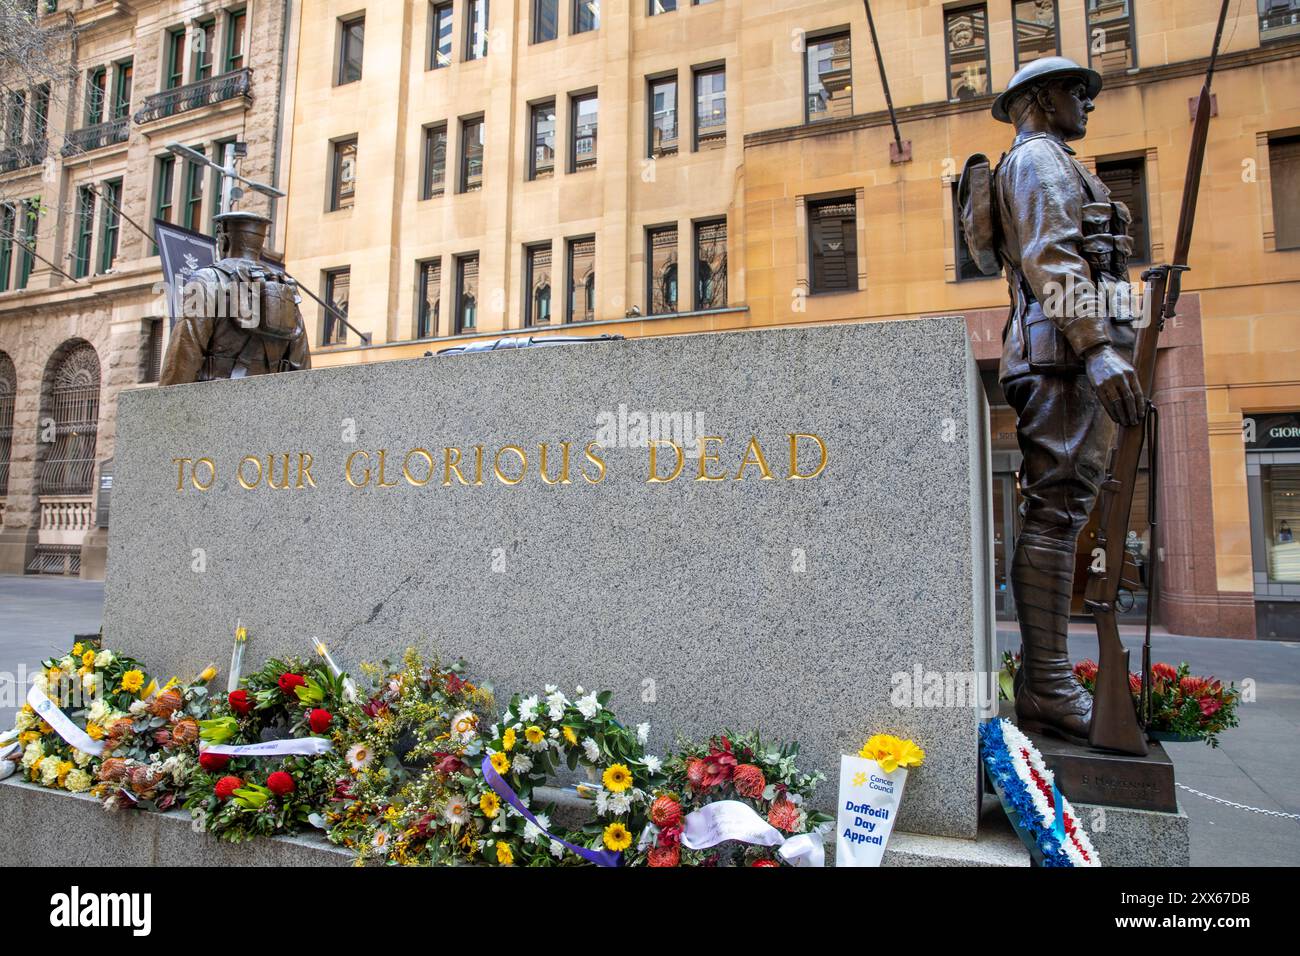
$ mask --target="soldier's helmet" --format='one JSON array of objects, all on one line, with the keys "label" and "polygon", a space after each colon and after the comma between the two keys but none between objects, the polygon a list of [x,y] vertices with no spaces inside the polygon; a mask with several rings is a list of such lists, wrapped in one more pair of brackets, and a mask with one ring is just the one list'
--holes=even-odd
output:
[{"label": "soldier's helmet", "polygon": [[249,211],[232,211],[215,216],[213,220],[217,234],[218,248],[222,256],[229,255],[229,250],[233,248],[248,250],[255,254],[263,248],[269,232],[270,220],[265,216]]},{"label": "soldier's helmet", "polygon": [[1058,56],[1039,58],[1023,67],[1014,74],[1005,90],[997,97],[992,106],[992,116],[1003,123],[1013,122],[1007,110],[1011,102],[1019,93],[1037,85],[1054,80],[1066,78],[1076,78],[1085,82],[1089,98],[1095,98],[1102,88],[1102,78],[1096,71],[1082,66],[1067,58]]}]

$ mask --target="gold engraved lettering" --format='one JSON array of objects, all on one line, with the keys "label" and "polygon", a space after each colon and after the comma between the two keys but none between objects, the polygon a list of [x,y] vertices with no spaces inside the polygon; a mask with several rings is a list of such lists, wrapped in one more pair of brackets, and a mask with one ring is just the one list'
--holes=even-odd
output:
[{"label": "gold engraved lettering", "polygon": [[310,453],[300,452],[299,454],[297,489],[303,489],[305,486],[304,482],[314,488],[316,484],[311,474],[311,469],[313,462],[313,457]]},{"label": "gold engraved lettering", "polygon": [[[268,487],[277,490],[285,490],[289,488],[291,483],[289,472],[289,456],[286,452],[283,456],[268,455],[266,478]],[[282,474],[282,483],[277,484],[274,475],[275,462],[277,458],[282,458],[283,465]]]},{"label": "gold engraved lettering", "polygon": [[[425,487],[432,479],[435,467],[433,459],[429,451],[423,448],[416,448],[408,452],[403,461],[402,469],[405,479],[412,485],[416,487]],[[421,480],[416,478],[408,468],[412,457],[421,457],[426,461],[427,471],[426,476]]]},{"label": "gold engraved lettering", "polygon": [[177,486],[176,488],[177,492],[183,492],[183,483],[185,472],[185,466],[191,463],[193,459],[187,458],[172,458],[173,463],[177,464],[178,470]]},{"label": "gold engraved lettering", "polygon": [[[194,487],[200,491],[207,491],[212,488],[215,481],[216,467],[213,459],[204,457],[195,461],[191,475],[191,480]],[[209,470],[209,477],[206,484],[201,483],[197,473],[200,465],[206,465]]]},{"label": "gold engraved lettering", "polygon": [[718,454],[710,452],[709,443],[714,442],[721,444],[726,440],[720,436],[700,436],[698,440],[700,449],[698,474],[694,481],[708,481],[713,482],[726,480],[726,474],[715,475],[708,473],[708,464],[719,464]]},{"label": "gold engraved lettering", "polygon": [[[248,455],[241,460],[237,469],[237,474],[239,483],[245,490],[251,490],[255,488],[260,484],[262,476],[262,465],[260,459],[256,456]],[[245,477],[245,465],[251,463],[256,467],[256,475],[250,483]]]},{"label": "gold engraved lettering", "polygon": [[475,472],[474,485],[481,487],[484,483],[483,478],[484,448],[482,445],[475,445]]},{"label": "gold engraved lettering", "polygon": [[[683,471],[684,465],[684,453],[682,447],[672,440],[660,439],[652,439],[649,443],[649,477],[646,483],[668,483],[677,479]],[[675,455],[675,465],[669,477],[659,477],[657,464],[658,456],[658,449],[660,445],[671,447]]]},{"label": "gold engraved lettering", "polygon": [[569,474],[571,442],[561,442],[560,446],[563,453],[563,458],[558,479],[553,479],[548,476],[547,469],[548,447],[547,443],[540,443],[540,457],[539,466],[541,479],[546,485],[570,484]]},{"label": "gold engraved lettering", "polygon": [[[789,434],[790,446],[790,480],[806,480],[818,477],[826,467],[828,462],[828,454],[826,445],[822,438],[814,434],[800,433]],[[810,439],[818,445],[821,456],[821,461],[815,470],[808,474],[800,473],[798,467],[798,444],[800,439]]]},{"label": "gold engraved lettering", "polygon": [[593,441],[587,444],[584,449],[585,458],[597,466],[598,470],[597,476],[593,478],[587,474],[585,470],[582,470],[582,475],[585,481],[593,485],[601,483],[604,479],[606,474],[606,467],[604,461],[600,457],[595,454],[593,449],[597,449],[601,448],[600,443]]},{"label": "gold engraved lettering", "polygon": [[461,453],[459,448],[444,447],[444,479],[442,483],[445,488],[451,485],[451,474],[454,472],[458,481],[463,485],[469,485],[469,483],[460,472]]},{"label": "gold engraved lettering", "polygon": [[[359,488],[368,486],[371,476],[370,468],[368,463],[370,458],[368,452],[362,450],[358,450],[351,453],[348,457],[345,463],[345,476],[347,481],[352,487]],[[352,472],[353,461],[360,456],[364,458],[367,463],[362,480],[358,483],[354,478]]]},{"label": "gold engraved lettering", "polygon": [[384,488],[395,487],[400,483],[396,481],[388,482],[385,479],[386,457],[386,449],[380,449],[378,453],[378,464],[377,487]]},{"label": "gold engraved lettering", "polygon": [[[494,458],[494,473],[498,480],[508,486],[513,486],[522,482],[526,476],[528,464],[526,455],[522,448],[514,445],[506,445],[499,449]],[[520,471],[517,477],[511,478],[502,472],[500,458],[507,451],[514,453],[518,457],[520,464]]]},{"label": "gold engraved lettering", "polygon": [[751,466],[759,468],[762,480],[775,480],[766,461],[761,447],[756,436],[752,436],[739,470],[734,480],[738,481],[743,479],[746,468]]}]

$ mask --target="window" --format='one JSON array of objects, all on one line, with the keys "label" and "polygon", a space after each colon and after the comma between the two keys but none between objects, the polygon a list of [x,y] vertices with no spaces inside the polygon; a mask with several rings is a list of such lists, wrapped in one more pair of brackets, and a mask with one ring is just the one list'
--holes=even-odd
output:
[{"label": "window", "polygon": [[695,91],[695,150],[700,151],[722,148],[726,142],[726,76],[724,66],[696,71],[694,75]]},{"label": "window", "polygon": [[246,10],[240,9],[228,12],[226,23],[226,44],[224,72],[228,73],[243,69],[245,62],[245,50],[247,19]]},{"label": "window", "polygon": [[555,100],[530,106],[530,138],[531,146],[529,168],[529,180],[549,178],[553,175],[555,162]]},{"label": "window", "polygon": [[1300,248],[1300,136],[1289,136],[1269,140],[1269,168],[1273,208],[1275,249],[1279,250]]},{"label": "window", "polygon": [[77,279],[86,277],[89,273],[92,242],[95,199],[95,194],[91,186],[82,186],[77,189],[76,207],[74,225],[75,236],[74,245],[73,276]]},{"label": "window", "polygon": [[20,251],[17,278],[15,284],[15,289],[25,289],[35,264],[34,250],[38,235],[40,198],[22,200],[20,208],[21,222]]},{"label": "window", "polygon": [[[349,315],[350,284],[350,268],[325,271],[324,278],[325,302],[344,317]],[[324,313],[322,346],[346,344],[347,328],[333,313],[326,309]]]},{"label": "window", "polygon": [[195,46],[192,57],[193,82],[209,79],[212,75],[216,28],[215,19],[208,19],[197,24],[193,42]]},{"label": "window", "polygon": [[42,84],[33,92],[31,142],[36,143],[43,143],[47,135],[49,106],[51,93],[49,84]]},{"label": "window", "polygon": [[598,119],[598,98],[595,93],[572,97],[570,132],[571,138],[570,171],[574,172],[595,167],[597,163]]},{"label": "window", "polygon": [[[168,223],[172,222],[173,207],[173,189],[175,170],[175,157],[170,154],[156,158],[154,205],[154,218]],[[153,243],[153,254],[157,254],[157,244]]]},{"label": "window", "polygon": [[482,187],[484,140],[484,124],[482,116],[462,121],[461,132],[461,162],[459,192],[479,191]]},{"label": "window", "polygon": [[105,182],[102,186],[104,206],[101,216],[98,265],[97,272],[103,275],[111,270],[118,253],[120,233],[120,209],[122,194],[122,179]]},{"label": "window", "polygon": [[954,268],[956,281],[976,280],[986,278],[972,257],[961,226],[961,208],[958,199],[958,183],[954,182],[950,189],[954,235]]},{"label": "window", "polygon": [[85,127],[97,126],[104,121],[104,108],[106,95],[107,73],[106,68],[100,67],[88,71],[85,104]]},{"label": "window", "polygon": [[457,257],[456,292],[456,334],[475,331],[477,323],[477,310],[479,259],[477,254]]},{"label": "window", "polygon": [[434,69],[449,66],[452,61],[453,39],[453,4],[449,2],[431,5],[431,50],[429,68]]},{"label": "window", "polygon": [[1059,21],[1056,0],[1014,0],[1013,7],[1015,50],[1015,65],[1017,69],[1030,62],[1045,56],[1059,55]]},{"label": "window", "polygon": [[856,210],[853,196],[820,200],[808,203],[810,290],[812,294],[858,291]]},{"label": "window", "polygon": [[444,122],[425,127],[422,193],[422,198],[427,199],[443,195],[445,187],[447,141],[447,127]]},{"label": "window", "polygon": [[418,314],[416,332],[416,338],[420,339],[436,337],[438,333],[440,311],[441,259],[434,259],[418,264]]},{"label": "window", "polygon": [[525,247],[526,273],[524,312],[524,327],[550,324],[551,319],[552,284],[551,279],[552,251],[550,242],[543,245]]},{"label": "window", "polygon": [[357,139],[353,137],[332,143],[330,211],[335,211],[350,208],[354,205],[357,168]]},{"label": "window", "polygon": [[[187,160],[185,164],[185,175],[182,205],[182,226],[196,232],[201,230],[201,216],[203,193],[203,176],[206,166]],[[196,152],[204,153],[203,147],[194,147]]]},{"label": "window", "polygon": [[846,117],[852,115],[851,35],[847,31],[807,41],[805,66],[807,85],[806,120],[810,123]]},{"label": "window", "polygon": [[595,320],[595,237],[584,237],[567,240],[567,270],[569,289],[566,316],[566,322],[587,322]]},{"label": "window", "polygon": [[677,229],[676,225],[647,229],[647,239],[648,287],[647,291],[648,315],[676,313],[678,306]]},{"label": "window", "polygon": [[533,20],[532,43],[540,43],[556,39],[558,32],[558,0],[533,0]]},{"label": "window", "polygon": [[1262,521],[1265,534],[1265,558],[1268,582],[1300,584],[1300,543],[1296,542],[1300,530],[1300,465],[1282,463],[1260,464],[1260,495],[1262,507]]},{"label": "window", "polygon": [[695,269],[695,306],[696,310],[719,309],[727,307],[727,225],[725,219],[697,222],[694,227]]},{"label": "window", "polygon": [[143,382],[148,383],[160,381],[163,357],[164,319],[148,319],[147,337],[145,348],[145,365]]},{"label": "window", "polygon": [[165,89],[173,89],[182,85],[184,56],[186,47],[186,36],[184,28],[179,28],[168,31],[166,35],[166,49],[165,54],[166,68]]},{"label": "window", "polygon": [[598,30],[600,26],[600,0],[573,0],[573,20],[572,33],[577,34]]},{"label": "window", "polygon": [[6,145],[11,148],[19,147],[24,141],[24,131],[26,112],[26,94],[21,91],[15,91],[7,97],[8,108],[5,118],[4,124],[6,136]]},{"label": "window", "polygon": [[1300,36],[1300,0],[1258,0],[1260,39],[1264,42]]},{"label": "window", "polygon": [[677,10],[677,0],[648,0],[648,15],[653,16]]},{"label": "window", "polygon": [[1136,67],[1135,30],[1130,0],[1087,0],[1087,22],[1090,66],[1102,73],[1121,72]]},{"label": "window", "polygon": [[990,72],[987,37],[987,11],[985,5],[981,5],[945,11],[945,28],[948,76],[948,93],[950,100],[967,100],[986,95],[990,92],[989,76]]},{"label": "window", "polygon": [[343,85],[358,81],[362,78],[362,65],[364,41],[364,17],[358,17],[340,21],[340,32],[338,61],[336,77],[336,85]]},{"label": "window", "polygon": [[651,80],[649,84],[650,121],[649,128],[649,156],[654,157],[674,155],[678,152],[677,81],[674,76]]},{"label": "window", "polygon": [[1132,216],[1130,231],[1133,248],[1131,261],[1137,263],[1150,262],[1150,243],[1147,211],[1148,207],[1145,174],[1145,159],[1141,157],[1098,162],[1096,168],[1097,175],[1110,191],[1110,200],[1126,203]]},{"label": "window", "polygon": [[130,112],[133,81],[133,60],[129,59],[115,64],[112,118],[116,120],[126,118]]},{"label": "window", "polygon": [[2,203],[0,207],[0,292],[8,291],[10,286],[16,215],[15,206],[10,203]]},{"label": "window", "polygon": [[469,0],[468,23],[466,34],[466,45],[465,60],[475,60],[485,58],[488,53],[488,33],[489,15],[488,0]]}]

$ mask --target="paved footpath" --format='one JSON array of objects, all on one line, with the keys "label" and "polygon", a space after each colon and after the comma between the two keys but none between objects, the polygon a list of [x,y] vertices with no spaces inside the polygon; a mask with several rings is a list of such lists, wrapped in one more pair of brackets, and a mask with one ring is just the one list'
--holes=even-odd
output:
[{"label": "paved footpath", "polygon": [[[1188,662],[1195,673],[1238,682],[1254,679],[1257,700],[1240,708],[1241,726],[1224,734],[1218,750],[1199,743],[1167,743],[1180,783],[1223,799],[1267,810],[1300,813],[1300,642],[1222,640],[1161,634],[1153,640],[1155,661]],[[20,664],[31,670],[44,658],[68,648],[72,634],[97,632],[101,619],[104,584],[57,577],[0,575],[0,728],[12,727],[16,691],[13,680]],[[1191,821],[1192,861],[1194,865],[1300,866],[1300,822],[1232,808],[1180,790],[1179,799]],[[1072,627],[1071,648],[1073,658],[1096,657],[1096,640],[1089,627]],[[1013,624],[999,625],[999,648],[1012,649],[1020,644]],[[1124,640],[1139,661],[1141,637],[1128,628]]]}]

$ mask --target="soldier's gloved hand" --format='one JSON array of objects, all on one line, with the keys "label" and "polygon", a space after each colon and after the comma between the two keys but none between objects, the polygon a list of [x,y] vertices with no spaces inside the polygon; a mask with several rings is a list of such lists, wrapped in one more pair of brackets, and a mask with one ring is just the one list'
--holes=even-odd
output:
[{"label": "soldier's gloved hand", "polygon": [[1088,377],[1108,415],[1119,424],[1129,426],[1138,424],[1144,416],[1146,404],[1136,372],[1132,365],[1109,344],[1101,344],[1089,350],[1084,356]]}]

